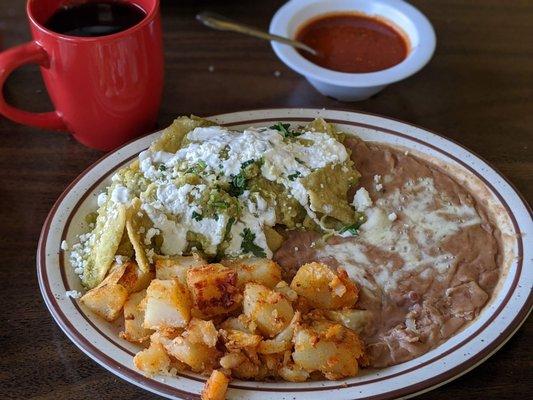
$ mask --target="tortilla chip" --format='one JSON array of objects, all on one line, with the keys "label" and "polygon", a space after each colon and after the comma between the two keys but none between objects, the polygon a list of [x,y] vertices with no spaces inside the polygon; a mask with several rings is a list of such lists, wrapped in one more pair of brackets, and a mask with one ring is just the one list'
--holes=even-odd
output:
[{"label": "tortilla chip", "polygon": [[164,130],[160,138],[153,142],[149,149],[153,152],[162,151],[174,153],[181,147],[184,136],[197,127],[210,126],[215,125],[215,123],[195,116],[187,117],[182,116],[173,121],[171,125]]},{"label": "tortilla chip", "polygon": [[[138,198],[132,199],[131,206],[128,208],[126,220],[126,228],[129,239],[133,246],[135,254],[136,261],[141,271],[146,272],[150,271],[150,263],[146,254],[147,250],[145,243],[144,245],[145,233],[146,231],[151,225],[145,213],[141,209],[141,202]],[[140,229],[144,227],[144,230]]]},{"label": "tortilla chip", "polygon": [[323,118],[317,118],[306,125],[305,128],[310,131],[321,132],[325,133],[342,143],[344,141],[345,135],[342,133],[337,131],[334,125],[326,122]]},{"label": "tortilla chip", "polygon": [[95,228],[93,232],[95,236],[94,244],[88,257],[86,266],[83,273],[82,281],[85,286],[92,288],[98,285],[105,277],[113,261],[123,236],[126,220],[126,210],[124,205],[108,201],[98,211],[98,215]]},{"label": "tortilla chip", "polygon": [[301,180],[304,187],[308,190],[311,209],[315,211],[334,218],[346,224],[354,223],[356,216],[353,209],[349,203],[347,194],[349,187],[355,185],[361,175],[353,168],[343,168],[343,164],[336,165],[316,170]]}]

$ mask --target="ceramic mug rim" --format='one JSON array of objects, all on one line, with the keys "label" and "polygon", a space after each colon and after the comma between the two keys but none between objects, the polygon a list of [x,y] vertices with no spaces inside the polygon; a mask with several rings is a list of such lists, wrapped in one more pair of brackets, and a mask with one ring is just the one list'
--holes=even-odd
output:
[{"label": "ceramic mug rim", "polygon": [[88,37],[67,35],[50,30],[44,26],[44,21],[40,21],[38,17],[35,14],[35,6],[40,0],[28,0],[26,6],[26,12],[31,25],[41,33],[51,37],[59,38],[60,39],[71,42],[89,42],[87,43],[106,41],[112,41],[129,35],[143,29],[156,18],[159,7],[160,0],[143,0],[150,5],[148,8],[142,7],[139,0],[125,0],[129,3],[132,3],[140,7],[146,14],[142,20],[133,26],[129,28],[112,34],[99,36]]}]

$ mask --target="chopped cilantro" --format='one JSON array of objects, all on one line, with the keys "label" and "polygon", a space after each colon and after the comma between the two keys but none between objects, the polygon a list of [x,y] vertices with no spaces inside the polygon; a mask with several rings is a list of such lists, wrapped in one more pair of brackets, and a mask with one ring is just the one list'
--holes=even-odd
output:
[{"label": "chopped cilantro", "polygon": [[225,236],[226,238],[229,234],[234,223],[235,223],[235,219],[234,217],[230,217],[226,226],[225,231]]},{"label": "chopped cilantro", "polygon": [[342,228],[339,232],[341,234],[345,233],[346,232],[350,233],[352,235],[356,235],[358,232],[359,224],[351,224],[353,225],[348,225]]},{"label": "chopped cilantro", "polygon": [[265,258],[266,254],[263,248],[254,243],[256,236],[249,228],[244,228],[243,232],[240,234],[243,239],[241,243],[241,248],[244,253],[251,253],[257,257],[261,257]]},{"label": "chopped cilantro", "polygon": [[300,136],[301,132],[290,130],[290,124],[286,123],[279,122],[274,125],[270,126],[270,129],[274,129],[278,131],[283,137],[287,138]]},{"label": "chopped cilantro", "polygon": [[256,161],[252,159],[247,161],[246,161],[241,164],[241,170],[238,174],[233,177],[230,183],[230,187],[228,191],[229,194],[234,197],[237,197],[243,194],[244,190],[246,190],[248,185],[248,180],[244,173],[244,169],[248,166],[253,164]]},{"label": "chopped cilantro", "polygon": [[295,172],[295,173],[288,175],[288,179],[291,181],[293,181],[301,175],[302,174],[298,171]]},{"label": "chopped cilantro", "polygon": [[202,214],[197,213],[196,211],[193,211],[191,216],[192,216],[193,219],[197,221],[201,221],[203,218]]},{"label": "chopped cilantro", "polygon": [[210,202],[210,205],[215,208],[218,209],[224,210],[228,208],[228,203],[222,200],[215,200]]},{"label": "chopped cilantro", "polygon": [[162,164],[160,164],[158,168],[160,171],[166,171],[167,169],[166,165]]},{"label": "chopped cilantro", "polygon": [[339,234],[344,234],[342,233],[348,232],[352,235],[356,235],[358,234],[358,230],[363,223],[366,222],[366,217],[364,214],[360,214],[357,219],[357,220],[354,224],[348,225],[339,230]]},{"label": "chopped cilantro", "polygon": [[195,166],[189,168],[186,172],[187,173],[191,173],[198,174],[204,170],[207,166],[206,162],[202,160],[199,160]]},{"label": "chopped cilantro", "polygon": [[255,160],[251,159],[246,161],[241,164],[241,170],[254,163]]},{"label": "chopped cilantro", "polygon": [[237,197],[243,194],[243,193],[247,186],[247,180],[241,171],[238,175],[234,176],[230,184],[229,193],[232,196]]}]

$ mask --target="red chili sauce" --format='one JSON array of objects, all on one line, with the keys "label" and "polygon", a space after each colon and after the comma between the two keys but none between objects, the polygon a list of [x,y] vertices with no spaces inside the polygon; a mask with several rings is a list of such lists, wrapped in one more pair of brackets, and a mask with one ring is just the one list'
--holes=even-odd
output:
[{"label": "red chili sauce", "polygon": [[350,73],[367,73],[386,69],[400,63],[408,56],[408,44],[403,35],[390,25],[380,19],[354,13],[340,13],[338,14],[330,14],[316,18],[304,24],[297,33],[296,40],[301,41],[317,51],[320,55],[316,56],[301,50],[300,54],[310,61],[322,67],[332,70]]}]

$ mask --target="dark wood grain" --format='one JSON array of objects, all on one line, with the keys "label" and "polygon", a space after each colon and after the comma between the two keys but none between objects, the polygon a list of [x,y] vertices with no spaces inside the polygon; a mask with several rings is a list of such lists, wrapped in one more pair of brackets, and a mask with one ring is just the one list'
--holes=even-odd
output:
[{"label": "dark wood grain", "polygon": [[[202,10],[216,11],[247,23],[266,28],[273,13],[283,2],[278,0],[250,1],[169,0],[162,3],[166,59],[166,84],[159,121],[161,126],[168,124],[174,116],[191,113],[207,115],[238,110],[281,106],[338,107],[377,113],[411,122],[441,133],[465,145],[491,162],[511,180],[530,203],[533,198],[533,3],[529,1],[459,0],[413,1],[434,23],[438,37],[437,52],[429,65],[414,77],[390,87],[372,99],[354,104],[343,103],[321,96],[302,79],[279,62],[267,43],[229,33],[213,32],[199,25],[194,19],[195,12]],[[39,131],[0,119],[0,398],[27,399],[151,399],[156,397],[116,378],[81,353],[56,326],[42,301],[35,273],[35,252],[41,226],[52,204],[69,182],[102,154],[82,147],[66,134]],[[463,377],[420,397],[426,399],[510,399],[526,397],[533,390],[532,324],[531,317],[518,332],[495,356]],[[31,110],[45,111],[51,108],[36,67],[23,67],[11,76],[4,90],[12,104]],[[3,48],[29,40],[23,0],[0,1],[0,31]]]}]

